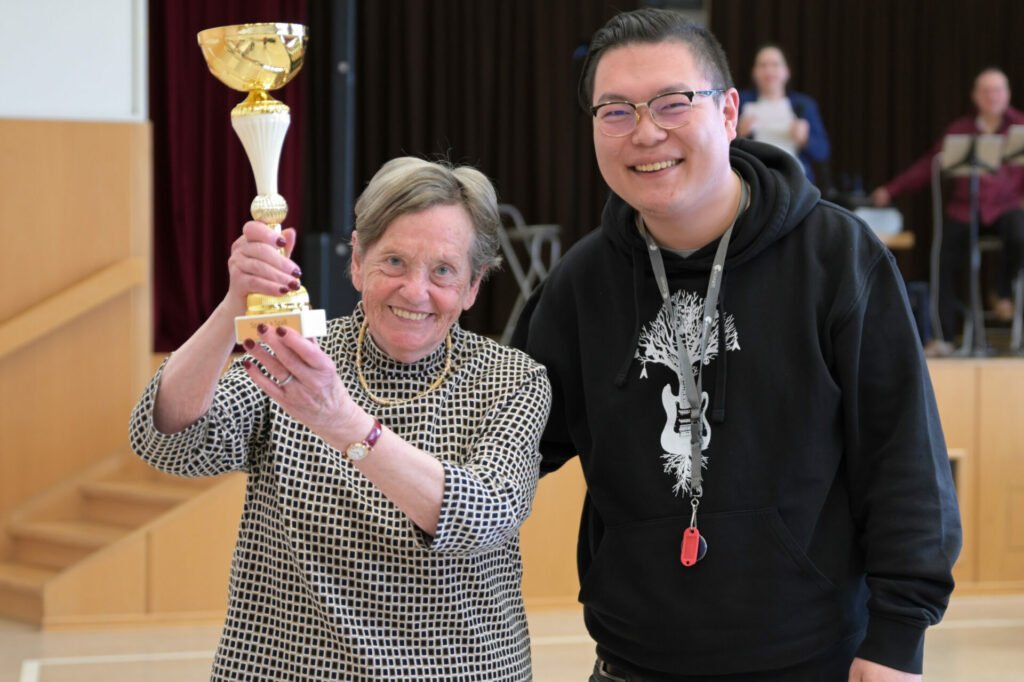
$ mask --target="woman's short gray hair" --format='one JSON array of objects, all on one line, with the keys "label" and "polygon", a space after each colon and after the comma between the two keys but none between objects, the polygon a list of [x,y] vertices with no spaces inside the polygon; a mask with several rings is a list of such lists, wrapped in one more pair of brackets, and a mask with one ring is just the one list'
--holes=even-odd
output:
[{"label": "woman's short gray hair", "polygon": [[419,212],[438,205],[460,205],[467,211],[474,229],[474,236],[469,255],[473,280],[499,267],[501,262],[499,231],[501,227],[496,192],[491,182],[483,173],[469,166],[455,166],[447,162],[433,162],[414,157],[398,157],[387,162],[375,174],[355,204],[355,223],[357,246],[363,254],[382,237],[390,224],[401,215]]}]

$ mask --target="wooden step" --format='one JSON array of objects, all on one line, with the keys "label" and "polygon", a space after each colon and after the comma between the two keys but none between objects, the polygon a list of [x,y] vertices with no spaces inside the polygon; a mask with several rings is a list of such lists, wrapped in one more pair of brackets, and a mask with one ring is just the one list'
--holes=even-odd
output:
[{"label": "wooden step", "polygon": [[203,488],[171,481],[146,479],[142,480],[107,480],[84,483],[79,487],[83,502],[83,515],[85,519],[94,522],[131,528],[140,527],[165,511],[195,496]]},{"label": "wooden step", "polygon": [[64,520],[62,521],[37,521],[16,523],[9,526],[8,531],[13,541],[13,556],[19,563],[57,569],[65,568],[95,551],[119,539],[129,531],[123,527],[93,522]]},{"label": "wooden step", "polygon": [[59,573],[55,570],[13,562],[0,562],[0,617],[32,623],[41,623],[43,611],[43,594],[46,582]]}]

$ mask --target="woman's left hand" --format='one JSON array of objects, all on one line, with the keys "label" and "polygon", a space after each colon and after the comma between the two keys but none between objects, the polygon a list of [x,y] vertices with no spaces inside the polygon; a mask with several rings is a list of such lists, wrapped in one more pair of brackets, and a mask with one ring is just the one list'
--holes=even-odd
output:
[{"label": "woman's left hand", "polygon": [[797,118],[793,123],[791,129],[791,135],[798,148],[803,148],[809,140],[810,126],[808,120]]},{"label": "woman's left hand", "polygon": [[329,442],[333,434],[346,435],[349,430],[356,430],[362,410],[354,403],[339,376],[331,358],[322,351],[315,339],[307,339],[291,328],[261,325],[258,329],[261,341],[273,352],[249,339],[244,344],[246,349],[269,373],[268,377],[253,363],[246,361],[246,369],[251,379],[292,417]]}]

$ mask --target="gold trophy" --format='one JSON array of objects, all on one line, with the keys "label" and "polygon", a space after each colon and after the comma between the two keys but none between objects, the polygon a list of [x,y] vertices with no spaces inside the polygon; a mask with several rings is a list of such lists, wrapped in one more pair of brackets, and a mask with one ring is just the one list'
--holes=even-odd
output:
[{"label": "gold trophy", "polygon": [[[267,93],[283,86],[301,69],[307,39],[306,29],[303,25],[285,23],[259,23],[209,28],[198,33],[197,39],[210,70],[219,80],[233,89],[248,93],[246,99],[234,107],[231,113],[232,126],[242,142],[255,176],[257,195],[251,205],[251,216],[280,233],[288,208],[285,199],[278,193],[277,180],[280,155],[290,120],[289,107]],[[291,327],[307,338],[321,336],[326,332],[325,310],[311,310],[308,292],[301,288],[280,296],[249,294],[247,298],[247,314],[235,319],[236,337],[239,344],[248,338],[258,339],[256,328],[260,324]]]}]

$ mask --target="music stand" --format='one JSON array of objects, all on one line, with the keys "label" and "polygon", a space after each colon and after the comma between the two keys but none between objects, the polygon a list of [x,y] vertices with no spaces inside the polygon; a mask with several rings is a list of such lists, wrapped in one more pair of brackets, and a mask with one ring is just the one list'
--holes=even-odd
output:
[{"label": "music stand", "polygon": [[1003,162],[1016,165],[1024,165],[1024,125],[1011,125],[1008,129],[1006,135],[1006,141],[1003,153]]},{"label": "music stand", "polygon": [[979,179],[981,175],[996,173],[1002,162],[1005,136],[990,134],[973,135],[965,134],[952,134],[945,137],[939,159],[939,165],[944,174],[951,177],[969,177],[970,203],[969,241],[970,247],[970,313],[965,321],[962,344],[955,354],[963,356],[983,356],[992,354],[985,337],[984,315],[980,285],[980,272],[981,258],[979,244]]}]

